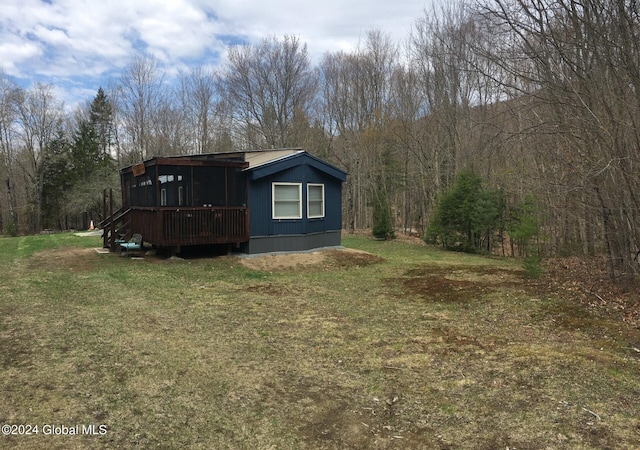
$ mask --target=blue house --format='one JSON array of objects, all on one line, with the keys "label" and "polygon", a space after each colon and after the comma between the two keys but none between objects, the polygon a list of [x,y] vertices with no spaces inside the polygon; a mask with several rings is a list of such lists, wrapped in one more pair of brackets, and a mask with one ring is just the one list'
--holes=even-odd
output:
[{"label": "blue house", "polygon": [[179,252],[183,246],[226,244],[246,253],[283,252],[308,250],[323,247],[340,245],[342,224],[342,184],[346,179],[346,173],[301,149],[279,149],[169,157],[158,157],[121,169],[122,207],[118,211],[107,210],[107,201],[105,196],[105,220],[100,224],[103,229],[104,246],[116,250],[116,242],[140,234],[145,243]]},{"label": "blue house", "polygon": [[292,149],[245,153],[245,161],[249,162],[249,167],[245,170],[248,180],[248,205],[250,213],[249,240],[241,246],[245,254],[286,251],[300,251],[329,246],[339,246],[341,242],[342,216],[342,184],[346,179],[346,173],[303,150]]}]

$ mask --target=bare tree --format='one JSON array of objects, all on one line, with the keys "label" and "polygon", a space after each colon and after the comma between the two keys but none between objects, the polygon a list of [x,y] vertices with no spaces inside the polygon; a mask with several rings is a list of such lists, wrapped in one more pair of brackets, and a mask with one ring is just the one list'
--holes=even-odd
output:
[{"label": "bare tree", "polygon": [[165,96],[164,77],[155,59],[148,55],[139,55],[134,58],[121,77],[117,95],[118,108],[119,116],[130,142],[131,161],[146,159],[154,155],[153,142],[153,131],[154,121],[158,112],[164,104]]},{"label": "bare tree", "polygon": [[297,37],[285,36],[282,40],[272,37],[262,39],[258,44],[232,47],[229,52],[228,61],[220,76],[219,87],[228,102],[234,121],[242,125],[247,143],[251,146],[272,148],[296,146],[296,117],[307,114],[315,95],[317,83],[316,74],[311,65],[306,45],[301,43]]},{"label": "bare tree", "polygon": [[393,148],[387,145],[386,134],[389,121],[391,93],[391,81],[397,62],[397,49],[386,35],[376,30],[368,32],[365,40],[354,54],[342,53],[326,54],[321,62],[322,100],[327,130],[332,137],[332,154],[346,168],[350,175],[345,186],[347,227],[352,233],[356,228],[371,226],[371,215],[369,211],[372,195],[380,189],[389,198],[390,163],[393,158]]},{"label": "bare tree", "polygon": [[[504,85],[528,98],[523,116],[529,118],[519,133],[529,140],[530,149],[535,153],[539,174],[546,182],[547,188],[554,193],[548,200],[555,217],[554,229],[559,244],[566,248],[586,240],[589,249],[598,229],[602,230],[606,250],[609,256],[609,272],[612,280],[631,280],[637,271],[633,258],[640,244],[637,165],[639,158],[638,120],[640,107],[639,43],[640,18],[635,0],[587,0],[583,2],[568,0],[497,0],[479,7],[479,12],[493,30],[500,30],[495,42],[510,45],[510,52],[503,45],[494,45],[493,59],[514,80]],[[510,64],[518,58],[520,64]],[[503,58],[510,53],[512,58]]]},{"label": "bare tree", "polygon": [[426,103],[423,92],[418,71],[410,64],[406,64],[397,67],[393,73],[392,84],[391,112],[392,122],[390,129],[390,137],[397,148],[398,161],[402,168],[401,183],[401,195],[397,201],[398,207],[403,213],[403,230],[407,234],[417,231],[423,236],[425,229],[425,221],[427,213],[433,208],[435,201],[435,194],[432,165],[427,145],[429,141],[429,127],[425,127]]},{"label": "bare tree", "polygon": [[15,143],[15,126],[18,119],[19,107],[24,95],[23,91],[0,72],[0,173],[1,181],[0,190],[1,194],[0,199],[3,213],[0,219],[0,229],[5,230],[7,226],[16,232],[19,227],[17,209],[17,203],[14,170],[16,154]]},{"label": "bare tree", "polygon": [[23,170],[33,189],[31,201],[34,207],[32,226],[32,231],[39,232],[41,227],[44,175],[47,158],[46,149],[63,120],[63,104],[56,99],[53,93],[53,86],[39,83],[25,93],[24,101],[20,103],[19,112],[19,131],[24,150],[24,157]]},{"label": "bare tree", "polygon": [[169,98],[164,98],[156,107],[151,125],[151,132],[149,149],[151,154],[155,156],[165,156],[192,153],[192,144],[188,138],[186,114],[183,108],[176,102],[171,101]]},{"label": "bare tree", "polygon": [[189,72],[181,74],[181,96],[183,108],[186,113],[190,128],[195,153],[210,153],[214,151],[215,147],[216,136],[222,127],[222,121],[220,117],[221,102],[216,85],[216,75],[213,70],[201,66],[195,68]]},{"label": "bare tree", "polygon": [[420,75],[432,127],[436,127],[437,142],[433,142],[431,160],[434,173],[433,181],[437,192],[450,185],[458,169],[464,166],[469,144],[465,139],[465,132],[471,128],[469,120],[470,107],[481,100],[478,81],[470,60],[472,56],[467,42],[476,38],[473,24],[466,16],[463,3],[443,7],[439,10],[435,9],[417,21],[412,38],[413,61]]}]

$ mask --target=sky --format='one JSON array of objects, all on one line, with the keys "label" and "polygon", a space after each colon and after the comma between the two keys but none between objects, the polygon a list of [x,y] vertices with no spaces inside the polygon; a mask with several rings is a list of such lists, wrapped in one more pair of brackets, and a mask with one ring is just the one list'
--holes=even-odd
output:
[{"label": "sky", "polygon": [[327,52],[354,50],[369,30],[376,29],[388,34],[394,42],[400,44],[406,40],[415,22],[431,9],[431,0],[324,0],[320,1],[262,0],[2,0],[0,7],[0,71],[25,89],[37,82],[49,83],[55,86],[57,97],[69,107],[94,98],[99,88],[115,83],[136,54],[145,53],[153,55],[169,74],[201,65],[217,67],[223,62],[229,46],[257,42],[263,37],[291,35],[306,43],[311,58],[315,63]]}]

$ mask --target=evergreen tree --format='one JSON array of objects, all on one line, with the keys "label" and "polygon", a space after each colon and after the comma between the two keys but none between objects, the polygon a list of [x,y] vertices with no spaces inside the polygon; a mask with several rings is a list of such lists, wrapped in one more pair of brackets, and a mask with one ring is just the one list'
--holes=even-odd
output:
[{"label": "evergreen tree", "polygon": [[104,157],[109,156],[113,138],[113,108],[102,88],[100,87],[94,100],[92,101],[90,109],[90,122],[98,137],[99,147],[100,152]]},{"label": "evergreen tree", "polygon": [[72,164],[71,144],[64,136],[63,130],[59,128],[55,137],[51,140],[46,148],[46,163],[43,168],[43,190],[42,219],[44,228],[54,229],[55,228],[64,228],[64,224],[60,222],[63,217],[62,212],[65,192],[72,188],[75,182],[75,175]]},{"label": "evergreen tree", "polygon": [[393,219],[389,200],[384,188],[380,187],[374,195],[373,206],[373,223],[372,234],[379,239],[391,239],[395,238],[395,233],[393,223]]},{"label": "evergreen tree", "polygon": [[441,243],[446,249],[474,252],[490,247],[491,238],[494,232],[501,227],[502,218],[504,214],[504,195],[499,191],[488,190],[484,189],[481,178],[472,171],[464,171],[459,173],[453,186],[441,195],[424,239],[430,243]]},{"label": "evergreen tree", "polygon": [[103,152],[101,138],[93,123],[88,121],[82,121],[74,134],[71,153],[73,170],[75,174],[73,187],[68,192],[65,200],[66,212],[76,217],[83,217],[82,227],[87,228],[86,220],[98,220],[102,214],[102,197],[103,189],[111,187],[117,184],[114,160],[110,155]]},{"label": "evergreen tree", "polygon": [[[383,145],[379,150],[380,165],[381,163],[380,172],[375,177],[376,181],[372,190],[373,205],[372,226],[372,234],[379,239],[391,239],[395,238],[395,226],[390,197],[394,181],[397,177],[398,172],[389,148]],[[376,132],[370,132],[369,137],[375,139]]]},{"label": "evergreen tree", "polygon": [[86,121],[81,121],[79,128],[74,134],[73,151],[73,161],[74,167],[77,172],[80,179],[86,178],[90,178],[94,171],[99,167],[105,164],[109,159],[102,151],[101,146],[100,137],[93,124]]},{"label": "evergreen tree", "polygon": [[518,249],[519,256],[531,256],[531,241],[538,237],[540,228],[538,215],[539,215],[534,199],[530,196],[526,196],[520,203],[511,209],[509,223],[507,227],[507,231],[511,239],[512,245],[515,244]]},{"label": "evergreen tree", "polygon": [[[110,153],[112,122],[112,108],[101,87],[91,105],[89,120],[84,120],[79,123],[77,129],[73,134],[73,140],[70,146],[70,159],[69,163],[73,171],[72,184],[66,191],[64,198],[64,212],[74,218],[77,226],[86,228],[89,220],[98,220],[102,214],[102,193],[105,188],[117,186],[115,163]],[[80,224],[77,219],[83,220]]]}]

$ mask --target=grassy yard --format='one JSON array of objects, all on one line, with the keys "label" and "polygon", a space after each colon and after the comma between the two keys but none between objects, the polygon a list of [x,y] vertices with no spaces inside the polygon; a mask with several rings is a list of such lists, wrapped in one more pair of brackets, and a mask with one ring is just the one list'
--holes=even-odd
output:
[{"label": "grassy yard", "polygon": [[[345,237],[343,245],[373,254],[331,251],[319,262],[260,270],[248,268],[237,257],[197,258],[188,260],[134,259],[95,253],[99,238],[54,235],[0,239],[0,424],[39,425],[39,434],[0,436],[1,448],[107,448],[306,449],[384,448],[429,449],[608,449],[640,448],[640,355],[634,350],[640,341],[640,331],[605,313],[588,310],[573,300],[546,293],[524,279],[520,267],[512,261],[455,254],[404,242],[380,242],[361,237]],[[95,435],[44,435],[77,425],[95,425]]]}]

